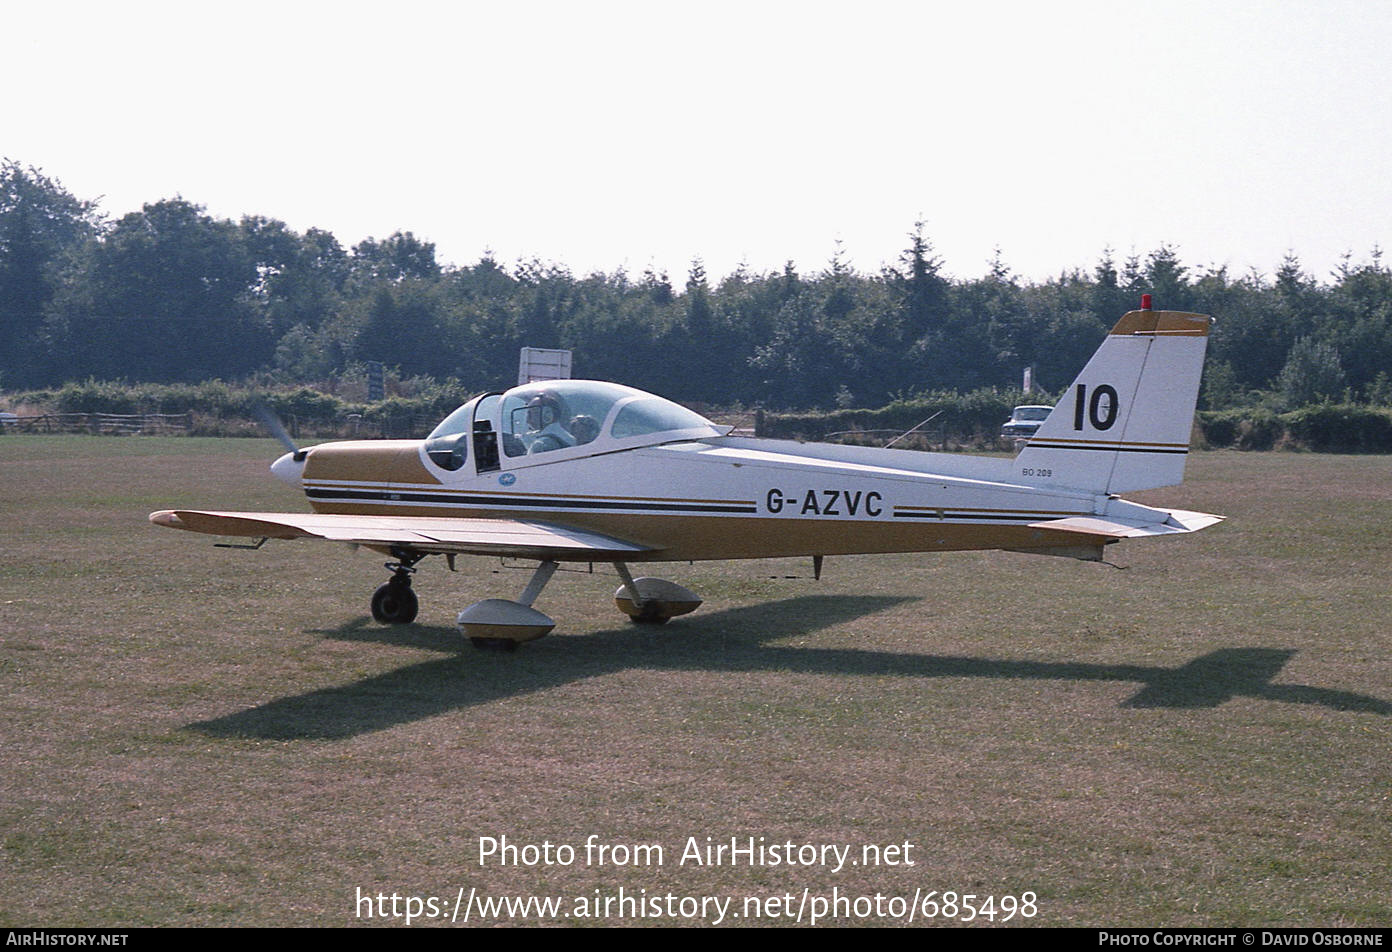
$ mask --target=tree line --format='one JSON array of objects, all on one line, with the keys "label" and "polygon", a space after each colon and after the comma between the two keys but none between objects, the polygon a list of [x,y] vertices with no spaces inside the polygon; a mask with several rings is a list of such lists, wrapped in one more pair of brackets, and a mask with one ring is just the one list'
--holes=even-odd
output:
[{"label": "tree line", "polygon": [[1364,263],[1347,258],[1333,275],[1317,280],[1289,253],[1271,276],[1186,265],[1172,245],[1120,258],[1105,249],[1095,264],[1042,281],[1023,281],[997,255],[977,279],[949,278],[920,224],[912,227],[898,260],[870,274],[851,268],[839,247],[820,271],[754,273],[745,268],[715,279],[696,260],[679,283],[661,271],[574,274],[561,265],[532,260],[505,266],[489,254],[464,267],[440,264],[433,244],[405,231],[345,248],[330,232],[311,228],[302,234],[271,218],[216,219],[183,197],[158,201],[111,221],[38,170],[7,159],[0,169],[0,388],[36,389],[84,379],[160,383],[255,379],[262,384],[291,386],[336,380],[379,360],[402,376],[457,381],[467,390],[495,389],[510,383],[521,346],[570,348],[578,375],[622,382],[693,404],[795,408],[871,407],[917,393],[1017,387],[1027,365],[1043,390],[1065,387],[1117,318],[1149,291],[1159,308],[1215,314],[1202,400],[1207,410],[1258,405],[1277,412],[1324,402],[1392,404],[1392,276],[1376,248]]}]

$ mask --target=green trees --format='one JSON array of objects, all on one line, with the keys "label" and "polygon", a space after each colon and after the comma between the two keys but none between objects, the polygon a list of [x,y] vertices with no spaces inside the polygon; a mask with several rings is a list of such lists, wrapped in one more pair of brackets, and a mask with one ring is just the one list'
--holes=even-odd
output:
[{"label": "green trees", "polygon": [[462,267],[440,264],[433,244],[404,231],[345,249],[331,233],[312,228],[301,234],[274,219],[219,220],[181,197],[155,202],[112,223],[39,172],[7,160],[0,168],[0,384],[29,387],[87,378],[169,382],[270,375],[290,385],[355,374],[361,361],[380,360],[407,377],[448,378],[471,390],[498,387],[511,381],[521,345],[572,348],[579,374],[617,380],[690,402],[787,408],[872,407],[912,392],[1016,387],[1026,365],[1044,389],[1064,387],[1117,318],[1149,290],[1157,307],[1214,314],[1205,409],[1258,404],[1273,412],[1324,400],[1388,401],[1392,386],[1392,276],[1377,250],[1361,265],[1348,260],[1325,282],[1310,276],[1291,253],[1270,276],[1190,268],[1173,245],[1117,260],[1109,249],[1091,271],[1068,271],[1041,283],[1021,280],[998,251],[979,277],[948,280],[921,223],[915,224],[897,261],[871,274],[855,270],[838,246],[823,271],[800,274],[792,264],[762,275],[745,268],[715,280],[698,259],[680,285],[653,268],[632,279],[623,271],[576,276],[560,265],[528,260],[506,267],[489,255]]},{"label": "green trees", "polygon": [[198,206],[178,198],[147,205],[117,221],[97,242],[89,242],[50,312],[48,326],[68,377],[160,381],[190,381],[244,375],[268,362],[275,343],[263,314],[254,306],[250,291],[258,282],[257,264],[234,223],[209,219]]},{"label": "green trees", "polygon": [[910,246],[900,255],[900,268],[886,273],[900,298],[901,321],[906,337],[911,340],[922,340],[931,337],[940,330],[948,315],[950,307],[948,298],[950,285],[940,274],[941,260],[933,254],[932,246],[923,233],[924,223],[918,220],[909,236]]},{"label": "green trees", "polygon": [[282,222],[258,217],[243,218],[240,226],[241,238],[257,272],[249,291],[262,309],[273,336],[279,340],[291,327],[302,326],[312,331],[322,326],[340,306],[353,262],[332,234],[312,228],[303,235],[296,234]]},{"label": "green trees", "polygon": [[1294,408],[1337,399],[1343,392],[1346,380],[1337,349],[1308,337],[1303,337],[1297,340],[1276,380],[1277,386],[1286,408]]},{"label": "green trees", "polygon": [[353,270],[365,281],[377,280],[398,281],[414,278],[428,280],[440,277],[441,267],[435,259],[435,244],[418,240],[412,233],[399,231],[382,241],[370,238],[353,247]]},{"label": "green trees", "polygon": [[6,160],[0,167],[0,381],[9,386],[27,386],[39,383],[45,378],[44,360],[47,355],[41,334],[44,317],[63,282],[63,272],[70,259],[96,232],[100,222],[95,203],[76,200],[59,183],[14,161]]}]

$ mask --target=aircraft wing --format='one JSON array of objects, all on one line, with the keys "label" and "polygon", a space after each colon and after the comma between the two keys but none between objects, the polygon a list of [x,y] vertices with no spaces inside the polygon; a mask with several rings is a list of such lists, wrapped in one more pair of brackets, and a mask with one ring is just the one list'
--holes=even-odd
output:
[{"label": "aircraft wing", "polygon": [[399,546],[422,552],[491,555],[543,560],[582,561],[631,558],[640,553],[657,551],[651,547],[580,529],[543,522],[506,519],[453,518],[332,514],[174,510],[151,513],[149,520],[157,525],[214,535],[258,538],[297,539],[320,539],[373,546]]}]

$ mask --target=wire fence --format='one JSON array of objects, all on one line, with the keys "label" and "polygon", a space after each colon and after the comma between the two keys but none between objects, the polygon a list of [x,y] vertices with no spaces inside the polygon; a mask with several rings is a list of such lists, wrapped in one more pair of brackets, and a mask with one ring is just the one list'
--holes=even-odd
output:
[{"label": "wire fence", "polygon": [[81,433],[105,435],[178,435],[187,433],[192,425],[192,417],[190,413],[174,414],[147,413],[131,414],[91,413],[50,413],[31,415],[0,413],[0,433]]}]

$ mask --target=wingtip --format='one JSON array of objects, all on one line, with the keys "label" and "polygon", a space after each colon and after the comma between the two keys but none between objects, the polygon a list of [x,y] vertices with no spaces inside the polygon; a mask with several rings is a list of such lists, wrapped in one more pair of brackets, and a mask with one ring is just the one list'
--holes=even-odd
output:
[{"label": "wingtip", "polygon": [[1191,532],[1198,531],[1225,521],[1225,516],[1207,513],[1183,510],[1166,510],[1170,513],[1166,524],[1177,527],[1182,531]]},{"label": "wingtip", "polygon": [[184,523],[180,519],[177,512],[173,511],[157,511],[149,515],[149,521],[156,525],[172,528],[185,528]]}]

